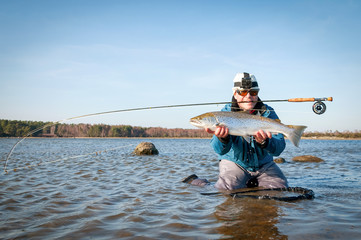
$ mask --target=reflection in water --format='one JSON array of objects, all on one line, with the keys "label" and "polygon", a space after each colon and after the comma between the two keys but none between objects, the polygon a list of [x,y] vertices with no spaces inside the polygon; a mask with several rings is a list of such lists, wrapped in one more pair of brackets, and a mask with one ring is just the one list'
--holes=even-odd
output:
[{"label": "reflection in water", "polygon": [[221,224],[223,225],[217,228],[218,232],[230,239],[288,239],[287,236],[280,233],[277,227],[280,211],[276,201],[261,200],[249,199],[250,198],[234,199],[230,197],[225,200],[226,201],[216,207],[214,215]]}]

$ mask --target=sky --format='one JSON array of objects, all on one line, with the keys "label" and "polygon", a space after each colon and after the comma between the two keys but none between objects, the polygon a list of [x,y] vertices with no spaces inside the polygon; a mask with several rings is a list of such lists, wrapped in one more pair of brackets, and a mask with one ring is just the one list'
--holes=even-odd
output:
[{"label": "sky", "polygon": [[[359,93],[361,89],[361,1],[353,0],[257,1],[235,0],[216,1],[208,0],[157,1],[153,0],[104,0],[100,1],[86,0],[67,1],[42,0],[0,0],[0,119],[42,121],[56,121],[87,114],[133,108],[167,105],[230,101],[232,96],[233,79],[237,72],[248,72],[255,75],[261,89],[259,95],[262,100],[286,99],[300,97],[333,97],[333,102],[326,102],[326,113],[317,116],[312,110],[312,103],[269,102],[283,123],[308,126],[307,131],[332,131],[361,130],[361,117]],[[190,118],[206,112],[220,110],[224,105],[158,109],[116,113],[82,118],[64,123],[121,124],[146,127],[195,128],[188,123]]]}]

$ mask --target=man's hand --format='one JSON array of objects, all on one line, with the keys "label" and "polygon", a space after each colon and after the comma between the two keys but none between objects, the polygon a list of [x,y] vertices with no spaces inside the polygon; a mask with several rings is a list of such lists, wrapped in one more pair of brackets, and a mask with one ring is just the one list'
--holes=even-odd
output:
[{"label": "man's hand", "polygon": [[266,131],[266,132],[262,130],[259,130],[254,136],[254,137],[256,141],[257,142],[261,144],[264,143],[264,140],[265,142],[268,137],[269,139],[272,138],[272,134],[271,133]]},{"label": "man's hand", "polygon": [[205,129],[206,131],[207,132],[215,135],[216,137],[221,138],[225,138],[227,137],[229,133],[229,129],[227,127],[223,126],[217,126],[216,130],[214,131],[213,131],[208,128]]}]

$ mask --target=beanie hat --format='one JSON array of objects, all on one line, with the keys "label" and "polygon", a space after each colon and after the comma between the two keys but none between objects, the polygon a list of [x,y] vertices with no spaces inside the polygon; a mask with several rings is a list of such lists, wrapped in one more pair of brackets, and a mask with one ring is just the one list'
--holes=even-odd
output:
[{"label": "beanie hat", "polygon": [[260,89],[258,86],[258,84],[256,79],[254,75],[245,72],[241,73],[237,73],[234,79],[233,78],[234,86],[232,89],[234,93],[235,92],[238,90],[255,90],[259,91]]}]

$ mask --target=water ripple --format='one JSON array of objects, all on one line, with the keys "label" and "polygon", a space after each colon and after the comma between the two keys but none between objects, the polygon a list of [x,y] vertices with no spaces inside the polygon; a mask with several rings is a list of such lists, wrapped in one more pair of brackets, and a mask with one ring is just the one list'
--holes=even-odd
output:
[{"label": "water ripple", "polygon": [[[334,141],[302,140],[300,149],[289,145],[281,156],[286,159],[286,163],[279,165],[289,180],[291,186],[298,186],[314,189],[316,196],[315,200],[290,203],[242,198],[235,199],[222,195],[204,196],[199,193],[215,191],[212,187],[203,188],[187,185],[181,182],[183,178],[194,173],[215,183],[218,173],[218,158],[209,145],[209,139],[26,139],[15,151],[8,164],[9,173],[0,177],[0,230],[2,239],[138,239],[264,239],[357,238],[361,232],[361,190],[359,189],[361,176],[361,141]],[[131,153],[140,141],[152,141],[161,153],[156,156],[136,156]],[[291,161],[292,157],[306,154],[324,158],[324,163],[301,163]],[[5,156],[17,139],[0,139],[1,156]]]}]

